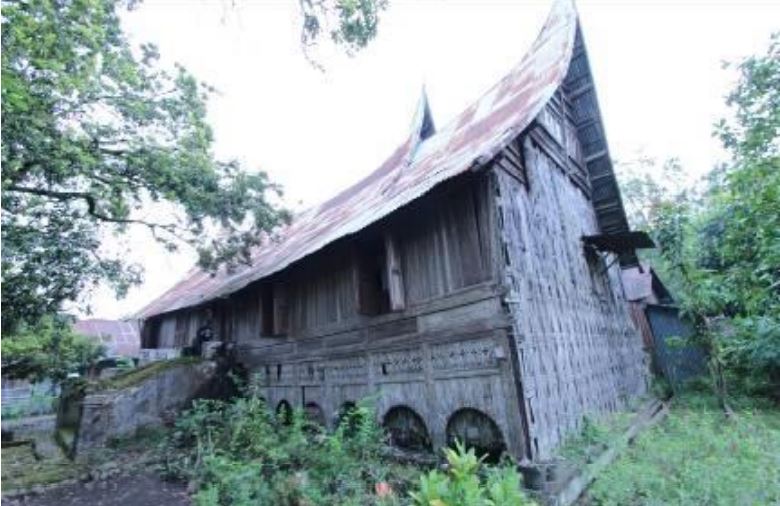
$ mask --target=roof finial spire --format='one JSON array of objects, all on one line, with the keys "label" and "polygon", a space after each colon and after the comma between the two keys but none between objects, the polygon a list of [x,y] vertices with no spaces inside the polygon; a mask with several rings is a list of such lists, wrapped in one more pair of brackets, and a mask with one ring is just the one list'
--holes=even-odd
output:
[{"label": "roof finial spire", "polygon": [[421,90],[421,94],[418,100],[417,106],[412,124],[412,135],[417,137],[419,141],[423,141],[435,133],[436,131],[430,108],[425,84],[423,83]]},{"label": "roof finial spire", "polygon": [[433,135],[436,131],[430,108],[425,85],[423,82],[420,98],[418,100],[410,131],[410,135],[409,140],[410,144],[406,159],[406,166],[410,165],[414,158],[416,152],[423,141]]}]

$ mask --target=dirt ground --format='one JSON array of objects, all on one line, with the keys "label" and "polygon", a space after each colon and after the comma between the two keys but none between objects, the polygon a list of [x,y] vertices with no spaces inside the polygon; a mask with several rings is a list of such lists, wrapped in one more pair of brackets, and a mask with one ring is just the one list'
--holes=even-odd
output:
[{"label": "dirt ground", "polygon": [[6,506],[154,506],[158,505],[175,506],[189,506],[191,502],[186,492],[184,484],[174,483],[163,481],[155,473],[142,473],[140,474],[119,476],[105,480],[66,485],[49,490],[41,494],[13,500],[4,500]]}]

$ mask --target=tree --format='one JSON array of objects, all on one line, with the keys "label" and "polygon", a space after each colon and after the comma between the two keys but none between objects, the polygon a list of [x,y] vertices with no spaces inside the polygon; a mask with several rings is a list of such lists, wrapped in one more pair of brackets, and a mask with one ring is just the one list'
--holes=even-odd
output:
[{"label": "tree", "polygon": [[708,244],[712,252],[703,266],[710,274],[707,284],[716,287],[706,310],[710,313],[719,313],[731,319],[735,330],[722,342],[724,358],[748,387],[780,396],[780,32],[773,35],[766,53],[745,59],[738,66],[740,79],[726,101],[734,110],[734,121],[721,121],[716,127],[716,133],[731,154],[732,161],[725,169],[712,174],[711,208],[701,229],[703,233],[715,238]]},{"label": "tree", "polygon": [[380,12],[387,7],[387,0],[299,0],[303,21],[301,35],[301,41],[305,48],[317,44],[323,32],[327,32],[332,42],[345,48],[348,54],[352,54],[366,47],[370,41],[374,39],[377,33]]},{"label": "tree", "polygon": [[105,354],[105,348],[91,339],[75,332],[70,319],[59,316],[46,315],[37,321],[35,325],[21,324],[13,337],[2,340],[3,371],[5,375],[37,381],[48,379],[58,382],[63,381],[69,373],[78,372],[83,373]]},{"label": "tree", "polygon": [[[217,160],[212,153],[213,134],[206,117],[207,98],[213,90],[178,65],[170,71],[159,67],[157,49],[149,43],[133,50],[122,32],[119,18],[121,7],[135,8],[134,0],[122,3],[111,0],[3,0],[2,8],[2,326],[4,335],[26,321],[32,324],[44,315],[57,312],[64,301],[74,300],[98,282],[108,282],[120,297],[143,277],[140,267],[125,262],[122,253],[104,248],[104,238],[125,233],[131,226],[146,228],[171,251],[186,243],[197,249],[200,265],[206,269],[231,268],[249,260],[251,250],[267,234],[290,217],[273,200],[281,191],[262,171],[246,171],[235,161]],[[332,39],[352,52],[364,47],[375,34],[382,0],[302,1],[304,43],[315,43],[329,18],[338,19],[329,32]],[[163,216],[144,216],[150,203],[162,203],[175,210]]]},{"label": "tree", "polygon": [[660,249],[652,258],[656,267],[671,283],[684,311],[696,326],[698,339],[709,351],[719,393],[724,399],[726,378],[751,391],[778,395],[780,386],[780,33],[772,37],[767,54],[747,58],[738,65],[740,79],[726,101],[734,110],[734,119],[719,121],[715,132],[731,155],[729,162],[708,172],[701,188],[681,188],[667,183],[676,179],[667,173],[674,163],[667,164],[660,178],[651,176],[647,170],[641,177],[624,170],[627,207],[632,220],[650,229]]}]

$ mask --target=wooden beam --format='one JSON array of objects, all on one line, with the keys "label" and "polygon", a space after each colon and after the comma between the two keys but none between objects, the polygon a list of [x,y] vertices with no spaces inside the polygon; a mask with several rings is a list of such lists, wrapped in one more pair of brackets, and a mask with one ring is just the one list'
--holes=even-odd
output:
[{"label": "wooden beam", "polygon": [[587,165],[598,159],[605,156],[608,156],[608,153],[606,149],[605,149],[589,155],[585,157],[585,161]]}]

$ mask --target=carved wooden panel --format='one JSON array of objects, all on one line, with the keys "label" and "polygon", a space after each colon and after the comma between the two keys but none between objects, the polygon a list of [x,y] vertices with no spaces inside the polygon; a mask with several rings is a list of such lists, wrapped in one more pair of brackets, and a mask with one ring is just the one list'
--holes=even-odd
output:
[{"label": "carved wooden panel", "polygon": [[496,346],[493,339],[480,339],[476,340],[469,340],[451,343],[438,344],[431,347],[432,365],[434,370],[438,370],[442,371],[447,370],[477,369],[495,367],[497,364],[495,353]]},{"label": "carved wooden panel", "polygon": [[379,378],[390,378],[401,375],[418,374],[422,373],[423,369],[423,356],[421,348],[419,346],[415,348],[386,352],[381,352],[374,354],[373,358],[376,369],[376,373]]},{"label": "carved wooden panel", "polygon": [[295,364],[281,362],[276,363],[267,364],[263,367],[265,375],[265,378],[268,384],[291,385],[296,384],[297,377]]},{"label": "carved wooden panel", "polygon": [[336,384],[341,383],[367,382],[368,378],[367,359],[363,354],[351,357],[326,361],[325,373],[329,382]]}]

